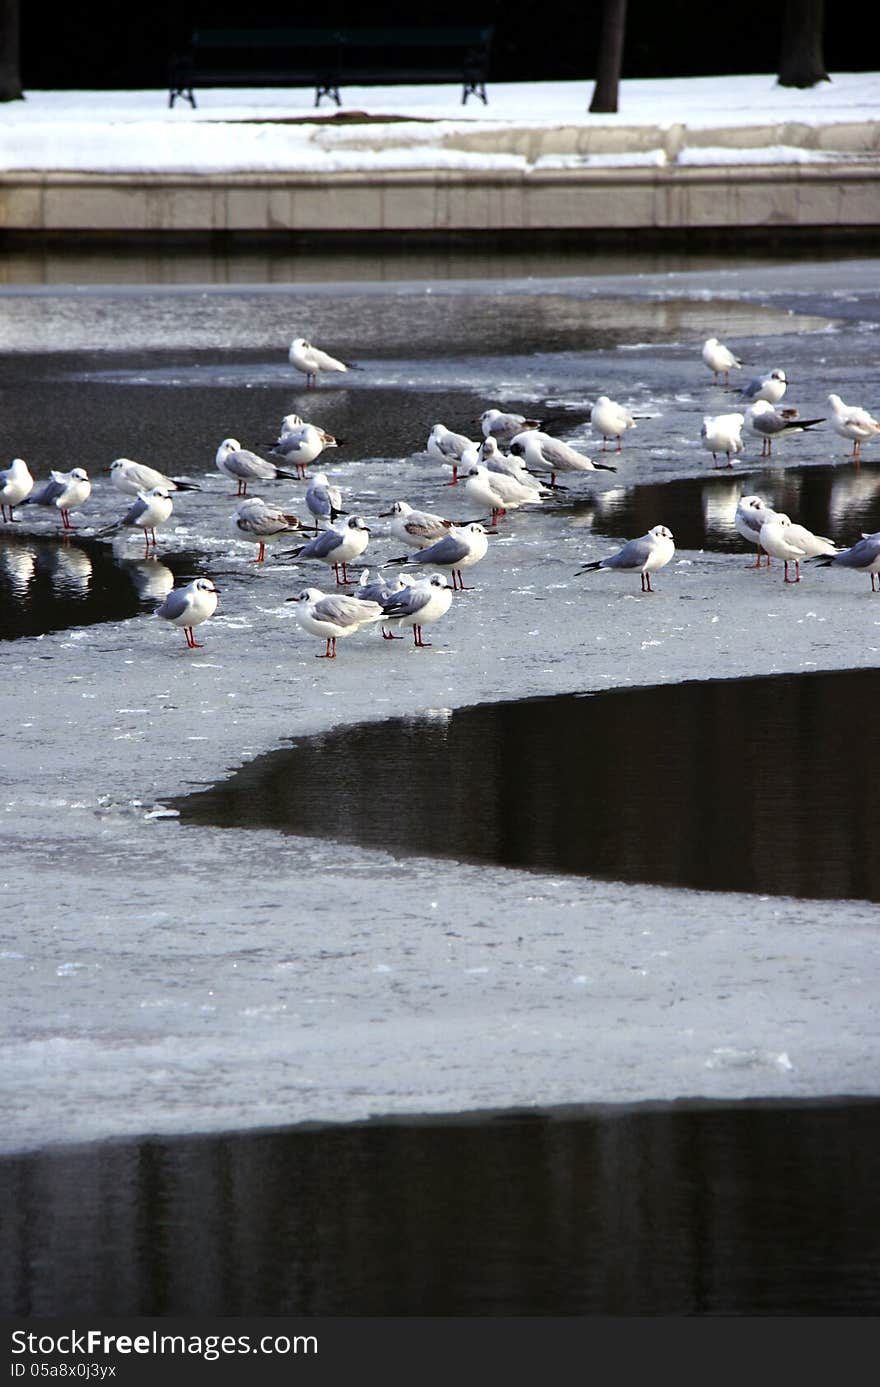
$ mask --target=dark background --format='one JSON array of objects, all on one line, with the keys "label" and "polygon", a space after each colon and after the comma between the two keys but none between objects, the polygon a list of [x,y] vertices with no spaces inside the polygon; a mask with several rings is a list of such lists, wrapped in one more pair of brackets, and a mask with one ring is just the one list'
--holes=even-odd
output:
[{"label": "dark background", "polygon": [[[147,6],[130,8],[112,0],[90,0],[60,9],[46,0],[22,2],[22,80],[25,89],[150,89],[166,85],[169,58],[195,26],[331,26],[335,24],[413,24],[412,3],[327,3],[323,8],[261,0],[243,12],[240,4],[195,0],[154,0]],[[622,77],[686,76],[777,72],[784,5],[760,0],[737,0],[736,6],[714,6],[706,0],[629,0]],[[449,0],[418,5],[418,22],[443,25],[493,23],[496,27],[490,81],[593,79],[602,4],[552,0]],[[825,61],[829,73],[878,69],[878,5],[848,0],[832,5],[826,4]]]}]

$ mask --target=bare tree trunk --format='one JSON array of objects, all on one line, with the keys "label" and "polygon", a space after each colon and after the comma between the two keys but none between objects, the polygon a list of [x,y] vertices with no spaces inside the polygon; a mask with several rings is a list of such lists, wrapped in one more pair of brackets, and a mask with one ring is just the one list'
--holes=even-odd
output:
[{"label": "bare tree trunk", "polygon": [[21,99],[23,95],[20,78],[19,0],[0,0],[0,101]]},{"label": "bare tree trunk", "polygon": [[616,113],[618,109],[618,92],[622,61],[625,31],[627,0],[603,0],[602,24],[597,64],[596,84],[589,108],[590,113]]},{"label": "bare tree trunk", "polygon": [[809,88],[822,81],[831,81],[825,67],[823,50],[824,0],[786,0],[784,12],[778,84],[786,87]]}]

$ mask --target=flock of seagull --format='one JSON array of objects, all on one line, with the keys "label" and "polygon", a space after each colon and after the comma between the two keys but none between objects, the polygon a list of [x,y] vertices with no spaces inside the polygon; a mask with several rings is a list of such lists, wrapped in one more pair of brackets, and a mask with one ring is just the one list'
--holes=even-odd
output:
[{"label": "flock of seagull", "polygon": [[[315,560],[333,570],[337,589],[354,585],[354,591],[329,593],[311,585],[292,598],[302,630],[326,641],[319,658],[335,658],[337,641],[369,625],[380,625],[384,639],[396,639],[409,626],[416,648],[426,647],[422,629],[447,614],[455,591],[465,589],[463,573],[484,558],[500,518],[524,506],[540,504],[565,488],[556,477],[596,471],[616,472],[616,464],[595,460],[547,432],[545,421],[489,407],[481,415],[479,441],[435,423],[428,436],[425,451],[452,474],[448,486],[460,484],[470,503],[489,514],[485,521],[457,522],[397,500],[381,516],[388,519],[390,534],[407,552],[384,561],[383,568],[401,568],[393,578],[363,570],[355,583],[347,568],[365,554],[371,531],[363,517],[346,513],[341,492],[324,471],[309,475],[307,468],[341,440],[296,414],[285,415],[269,459],[256,454],[231,437],[222,440],[215,455],[216,470],[236,483],[237,506],[229,520],[234,536],[259,546],[255,563],[263,563],[267,544],[314,530],[314,535],[288,552],[299,561]],[[736,509],[735,526],[741,537],[756,547],[756,569],[776,558],[784,563],[784,582],[800,582],[800,562],[806,558],[870,574],[872,591],[880,591],[880,532],[865,536],[845,550],[772,509],[760,496],[742,496]],[[822,425],[824,418],[801,419],[795,409],[778,408],[789,383],[783,369],[772,369],[741,388],[744,410],[702,417],[701,442],[716,463],[723,454],[729,466],[744,447],[743,428],[762,438],[762,458],[771,455],[773,440]],[[96,532],[102,538],[130,528],[143,532],[146,558],[157,547],[156,530],[172,516],[174,494],[202,488],[131,459],[117,458],[110,467],[110,482],[133,500],[120,519]],[[33,504],[56,509],[65,533],[74,529],[69,515],[87,502],[92,486],[85,468],[54,472],[38,487],[25,461],[17,456],[0,474],[0,505],[3,523],[14,521],[14,508]],[[660,523],[612,554],[583,565],[577,575],[604,569],[639,573],[642,592],[653,592],[651,575],[669,563],[675,552],[674,535]],[[201,648],[193,632],[217,610],[218,590],[209,578],[200,577],[168,593],[156,614],[183,630],[188,648]],[[853,443],[851,457],[859,458],[861,445],[880,437],[880,422],[862,407],[846,405],[837,394],[828,395],[833,430]],[[609,442],[620,454],[625,436],[642,417],[602,394],[591,408],[590,421],[607,454]],[[288,359],[314,389],[322,374],[359,369],[297,337],[289,348]],[[308,480],[304,501],[311,517],[310,525],[290,510],[248,494],[248,486],[281,480]],[[701,355],[715,382],[730,388],[730,371],[743,369],[743,362],[717,338],[704,342]]]}]

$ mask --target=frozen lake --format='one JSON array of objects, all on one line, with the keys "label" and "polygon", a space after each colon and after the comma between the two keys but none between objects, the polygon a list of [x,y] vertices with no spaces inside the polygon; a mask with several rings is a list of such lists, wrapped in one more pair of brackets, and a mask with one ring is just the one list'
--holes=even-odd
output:
[{"label": "frozen lake", "polygon": [[[738,395],[715,386],[698,353],[709,334],[730,342],[749,364],[743,378],[781,365],[791,380],[785,402],[806,418],[828,415],[828,392],[877,411],[878,263],[846,261],[587,269],[427,278],[231,285],[21,285],[1,291],[0,362],[8,458],[24,456],[36,476],[85,465],[94,485],[65,542],[55,518],[31,506],[0,533],[5,698],[2,1055],[6,1107],[0,1180],[11,1198],[26,1168],[47,1173],[47,1195],[64,1203],[76,1159],[103,1162],[120,1143],[326,1124],[594,1105],[675,1112],[677,1103],[808,1105],[877,1098],[879,1077],[877,882],[860,771],[871,784],[877,753],[870,720],[880,642],[880,602],[866,576],[805,565],[803,582],[785,587],[780,564],[759,573],[731,525],[738,496],[752,491],[842,545],[879,526],[878,444],[866,446],[859,466],[827,423],[778,443],[769,462],[752,440],[732,468],[717,468],[698,442],[701,416],[737,408]],[[423,652],[365,631],[323,662],[285,599],[328,573],[271,549],[264,565],[228,531],[234,502],[212,459],[227,435],[264,454],[293,410],[345,441],[320,461],[373,530],[363,562],[372,569],[400,551],[379,514],[396,498],[467,520],[480,515],[423,449],[435,421],[476,437],[479,412],[493,404],[555,421],[551,430],[600,458],[589,407],[604,392],[643,416],[607,472],[578,476],[558,501],[503,517],[485,558]],[[611,838],[650,865],[636,874],[545,859],[516,866],[491,847],[498,795],[574,836],[593,775]],[[247,828],[166,816],[190,794],[253,773],[257,758],[287,755],[292,741],[314,758],[301,789],[317,831],[281,821],[299,786],[294,758],[275,822],[265,800]],[[203,486],[178,498],[154,560],[144,561],[141,537],[95,538],[125,507],[106,474],[117,456],[134,457]],[[546,766],[522,718],[499,756],[488,706],[593,694],[598,725],[576,754],[577,796],[567,797],[565,719]],[[718,689],[730,716],[694,742],[693,795],[644,775],[641,765],[673,723],[686,759],[689,710],[675,689],[696,682]],[[711,882],[654,876],[640,837],[674,843],[704,821],[714,803],[719,852],[730,815],[728,858]],[[151,613],[158,591],[200,573],[214,577],[222,598],[196,652]],[[677,554],[644,596],[635,577],[575,570],[658,522],[674,530]],[[307,392],[285,362],[290,337],[304,334],[361,367]],[[475,739],[444,764],[442,730],[464,716],[485,719]],[[792,822],[811,856],[839,865],[803,875],[793,872]],[[302,512],[303,483],[277,482],[262,494]],[[397,824],[387,841],[351,832],[350,815]],[[753,687],[789,689],[769,729]],[[9,1302],[53,1308],[25,1271]],[[743,741],[763,749],[759,797],[751,796]],[[380,725],[391,718],[415,729],[404,752]],[[405,844],[417,788],[425,836]],[[430,776],[421,775],[420,723],[432,739]],[[637,695],[631,738],[616,690]],[[345,795],[331,767],[345,762],[359,794]],[[856,702],[832,679],[847,670],[859,679]],[[6,1251],[32,1265],[25,1228]],[[316,737],[336,739],[324,771]],[[827,675],[818,704],[806,681]]]}]

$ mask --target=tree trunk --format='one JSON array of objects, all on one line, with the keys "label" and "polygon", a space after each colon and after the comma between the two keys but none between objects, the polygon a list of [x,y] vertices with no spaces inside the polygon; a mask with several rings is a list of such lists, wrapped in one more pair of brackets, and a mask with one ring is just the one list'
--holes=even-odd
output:
[{"label": "tree trunk", "polygon": [[23,95],[20,76],[19,0],[0,0],[0,101],[21,99]]},{"label": "tree trunk", "polygon": [[622,61],[626,19],[626,0],[603,0],[602,24],[597,62],[597,72],[595,88],[589,108],[590,113],[618,113],[618,92]]},{"label": "tree trunk", "polygon": [[809,88],[822,81],[831,81],[825,67],[823,51],[824,0],[786,0],[784,11],[778,84],[785,87]]}]

